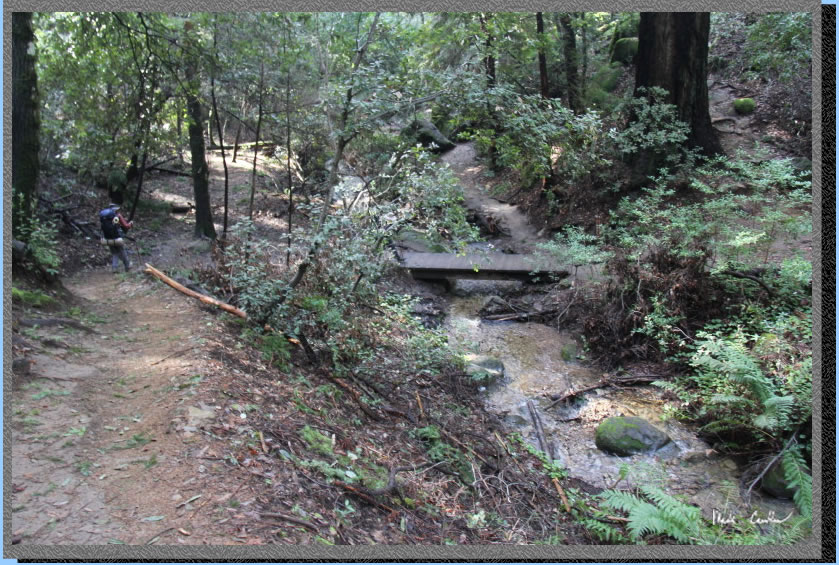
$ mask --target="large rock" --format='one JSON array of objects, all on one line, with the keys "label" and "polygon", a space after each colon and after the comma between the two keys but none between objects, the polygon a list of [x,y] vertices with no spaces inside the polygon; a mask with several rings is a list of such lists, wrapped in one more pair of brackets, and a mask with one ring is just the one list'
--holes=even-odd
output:
[{"label": "large rock", "polygon": [[762,478],[761,483],[761,488],[773,497],[781,499],[792,499],[796,489],[790,488],[784,474],[783,468],[779,460],[777,461]]},{"label": "large rock", "polygon": [[483,355],[467,355],[465,358],[467,362],[466,372],[472,381],[478,385],[487,386],[494,383],[503,378],[505,369],[503,363],[499,360],[495,358]]},{"label": "large rock", "polygon": [[638,43],[639,41],[637,37],[628,37],[620,39],[615,42],[614,49],[609,63],[619,62],[627,66],[633,62],[638,51]]},{"label": "large rock", "polygon": [[453,149],[456,145],[444,135],[439,130],[433,123],[425,119],[420,118],[411,123],[402,133],[408,137],[414,138],[425,147],[432,147],[432,151],[440,153]]},{"label": "large rock", "polygon": [[597,447],[603,451],[622,456],[654,451],[662,447],[671,441],[666,434],[653,426],[647,421],[637,417],[611,417],[601,422],[596,431],[595,440]]}]

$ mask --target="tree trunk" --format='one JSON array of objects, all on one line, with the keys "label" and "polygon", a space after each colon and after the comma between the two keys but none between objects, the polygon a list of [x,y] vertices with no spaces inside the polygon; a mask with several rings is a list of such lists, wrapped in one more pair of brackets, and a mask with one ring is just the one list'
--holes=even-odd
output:
[{"label": "tree trunk", "polygon": [[540,81],[540,92],[543,99],[549,98],[549,83],[548,78],[546,57],[544,45],[545,44],[544,33],[544,21],[542,12],[538,12],[536,13],[538,45],[538,62]]},{"label": "tree trunk", "polygon": [[263,106],[264,69],[264,62],[261,65],[259,90],[258,111],[258,116],[256,132],[256,136],[254,144],[254,152],[252,174],[252,182],[249,206],[249,218],[253,219],[253,208],[255,192],[256,176],[256,170],[261,124],[262,120]]},{"label": "tree trunk", "polygon": [[146,167],[147,155],[147,151],[144,149],[141,164],[139,171],[137,188],[128,219],[129,223],[133,220],[141,194]]},{"label": "tree trunk", "polygon": [[[286,106],[285,110],[286,116],[286,132],[287,172],[288,202],[287,215],[288,227],[286,261],[286,267],[290,266],[290,261],[292,238],[293,198],[293,183],[291,168],[291,107],[290,103],[291,97],[291,65],[287,63],[286,76]],[[287,51],[290,33],[289,24],[287,20],[286,34],[285,41],[283,45],[283,57],[287,62]]]},{"label": "tree trunk", "polygon": [[192,165],[192,173],[196,214],[195,237],[205,236],[215,240],[216,234],[210,205],[209,190],[209,175],[206,158],[202,119],[202,108],[196,92],[188,95],[187,107],[189,114],[189,124],[188,128]]},{"label": "tree trunk", "polygon": [[21,200],[13,202],[13,231],[16,236],[21,236],[21,229],[30,225],[35,203],[37,199],[37,185],[39,173],[39,128],[40,124],[37,79],[35,64],[36,57],[35,38],[32,27],[32,14],[28,12],[12,12],[12,33],[13,37],[12,52],[12,179],[13,194]]},{"label": "tree trunk", "polygon": [[577,114],[580,110],[580,103],[576,40],[575,32],[573,28],[570,14],[566,13],[562,13],[558,15],[558,20],[557,29],[561,28],[560,34],[563,39],[563,49],[564,63],[567,86],[567,96],[568,106]]},{"label": "tree trunk", "polygon": [[[220,123],[215,92],[215,65],[210,76],[211,80],[211,97],[213,113],[215,117],[220,142],[224,173],[224,203],[223,226],[223,238],[227,236],[228,220],[229,180],[228,170],[224,145],[223,129]],[[217,37],[216,22],[215,17],[213,23],[213,38],[214,56],[216,56],[216,41]]]},{"label": "tree trunk", "polygon": [[211,108],[208,114],[208,120],[207,124],[208,126],[208,134],[209,146],[211,149],[216,146],[213,135],[213,130],[212,125],[215,117]]},{"label": "tree trunk", "polygon": [[581,111],[583,104],[583,99],[585,95],[587,87],[588,61],[588,41],[587,26],[585,23],[585,13],[581,13],[580,16],[583,20],[584,24],[581,28],[582,50],[582,71],[580,77],[580,82],[578,92],[581,100],[580,101]]},{"label": "tree trunk", "polygon": [[[497,80],[496,73],[496,60],[493,51],[493,35],[489,28],[490,16],[482,13],[480,16],[481,27],[484,34],[485,44],[485,50],[484,65],[486,78],[487,92],[487,109],[490,129],[496,132],[498,128],[498,121],[492,101],[489,93],[496,85]],[[495,137],[495,132],[493,134],[488,151],[489,155],[490,166],[493,170],[497,168],[497,157]]]},{"label": "tree trunk", "polygon": [[669,102],[676,105],[678,118],[690,126],[690,133],[687,142],[688,146],[701,149],[704,154],[721,153],[722,148],[712,127],[710,118],[707,83],[707,62],[710,25],[710,14],[693,12],[673,13],[642,12],[640,18],[636,76],[636,96],[638,96],[638,88],[656,86],[666,89],[669,93]]},{"label": "tree trunk", "polygon": [[192,165],[191,163],[195,204],[196,220],[194,233],[196,237],[206,236],[212,239],[216,239],[216,234],[212,216],[209,193],[209,173],[207,165],[205,148],[202,105],[198,97],[200,84],[198,76],[197,57],[186,61],[186,100],[188,116],[188,131]]},{"label": "tree trunk", "polygon": [[184,155],[182,142],[182,134],[183,112],[182,103],[179,97],[176,102],[177,110],[177,138],[178,156],[180,164],[183,165],[184,161]]}]

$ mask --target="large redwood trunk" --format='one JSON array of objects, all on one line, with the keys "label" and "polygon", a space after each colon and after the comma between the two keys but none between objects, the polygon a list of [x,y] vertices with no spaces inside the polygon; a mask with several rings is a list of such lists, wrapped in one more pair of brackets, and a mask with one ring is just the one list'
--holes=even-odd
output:
[{"label": "large redwood trunk", "polygon": [[688,124],[691,130],[687,142],[690,147],[698,147],[707,155],[721,152],[722,148],[712,127],[709,112],[707,81],[707,62],[710,25],[710,14],[690,12],[676,13],[659,13],[645,12],[640,15],[639,46],[636,61],[636,97],[638,88],[656,86],[666,89],[670,94],[669,101],[676,105],[679,119]]},{"label": "large redwood trunk", "polygon": [[20,200],[13,201],[13,231],[16,237],[21,237],[21,229],[31,222],[32,212],[37,195],[37,186],[39,174],[39,103],[35,62],[35,38],[32,27],[32,12],[12,12],[12,182],[13,192]]}]

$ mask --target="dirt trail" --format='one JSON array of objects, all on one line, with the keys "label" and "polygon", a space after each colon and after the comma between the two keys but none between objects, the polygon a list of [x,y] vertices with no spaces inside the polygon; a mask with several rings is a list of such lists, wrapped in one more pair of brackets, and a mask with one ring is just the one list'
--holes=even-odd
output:
[{"label": "dirt trail", "polygon": [[526,214],[516,206],[501,202],[487,194],[484,188],[486,184],[482,179],[485,166],[479,163],[473,143],[458,144],[458,145],[443,156],[441,160],[449,165],[457,176],[464,191],[465,208],[477,211],[501,221],[502,226],[509,234],[509,238],[505,238],[505,244],[517,253],[525,253],[532,251],[534,244],[540,240],[540,235],[530,222]]},{"label": "dirt trail", "polygon": [[16,544],[61,544],[232,543],[230,522],[219,524],[219,493],[229,492],[223,477],[209,471],[214,462],[195,457],[209,440],[197,427],[215,411],[194,398],[198,384],[214,367],[201,346],[213,339],[215,317],[189,299],[136,271],[116,276],[104,269],[82,272],[63,282],[69,291],[81,298],[78,317],[96,333],[67,328],[45,328],[29,331],[27,337],[52,345],[36,356],[27,379],[16,388],[12,403],[12,536]]}]

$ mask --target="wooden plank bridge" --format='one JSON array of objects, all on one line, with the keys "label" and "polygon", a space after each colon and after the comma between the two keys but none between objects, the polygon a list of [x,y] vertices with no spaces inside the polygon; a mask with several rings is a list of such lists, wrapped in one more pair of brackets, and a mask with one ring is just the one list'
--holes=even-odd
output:
[{"label": "wooden plank bridge", "polygon": [[464,255],[458,255],[447,253],[427,253],[407,251],[402,254],[401,265],[410,272],[415,279],[429,279],[433,280],[450,279],[521,280],[545,279],[549,277],[562,278],[569,276],[570,272],[567,267],[549,264],[536,256],[498,253],[472,253]]}]

